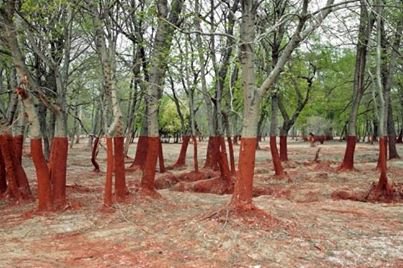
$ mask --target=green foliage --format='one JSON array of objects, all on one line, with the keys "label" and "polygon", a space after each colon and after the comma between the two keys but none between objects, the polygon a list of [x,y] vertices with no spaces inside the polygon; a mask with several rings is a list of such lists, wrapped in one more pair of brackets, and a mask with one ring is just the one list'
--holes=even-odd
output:
[{"label": "green foliage", "polygon": [[[172,134],[181,132],[182,128],[180,120],[176,110],[175,104],[173,100],[167,96],[163,96],[161,101],[160,108],[159,118],[160,130],[163,132]],[[180,108],[182,112],[185,113],[185,116],[188,116],[188,112],[187,108],[184,106]]]},{"label": "green foliage", "polygon": [[[301,55],[301,59],[294,59],[291,63],[292,67],[290,69],[291,75],[303,76],[308,74],[306,61],[311,62],[316,66],[317,70],[310,99],[297,122],[297,126],[301,127],[306,123],[308,118],[314,116],[320,116],[332,122],[336,130],[340,132],[346,123],[350,110],[350,106],[352,97],[352,93],[354,62],[355,57],[352,50],[344,50],[338,51],[328,48],[317,46],[315,49],[305,55]],[[306,90],[307,85],[305,80],[299,79],[298,83],[302,90],[303,94]]]}]

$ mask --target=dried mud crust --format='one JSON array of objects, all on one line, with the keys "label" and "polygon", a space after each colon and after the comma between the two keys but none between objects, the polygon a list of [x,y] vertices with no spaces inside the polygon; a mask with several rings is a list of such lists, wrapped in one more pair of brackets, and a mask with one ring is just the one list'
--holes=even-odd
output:
[{"label": "dried mud crust", "polygon": [[[90,159],[91,151],[82,145],[71,150],[69,157],[67,197],[71,206],[61,213],[51,213],[40,215],[32,213],[37,205],[33,203],[11,205],[6,200],[0,200],[0,235],[2,242],[2,250],[0,256],[0,267],[254,267],[403,267],[403,205],[394,203],[369,203],[346,200],[332,200],[331,195],[334,191],[341,189],[356,191],[369,188],[379,175],[375,169],[377,146],[357,144],[357,171],[346,173],[334,172],[330,169],[318,170],[310,165],[303,165],[304,161],[311,161],[317,148],[309,149],[309,144],[289,143],[289,156],[293,163],[286,169],[293,182],[275,180],[272,176],[273,171],[267,151],[257,151],[257,169],[262,170],[255,177],[255,206],[267,216],[256,218],[257,214],[240,217],[222,210],[230,200],[231,195],[220,195],[171,191],[167,189],[158,191],[162,197],[156,200],[142,198],[138,190],[141,172],[133,172],[126,175],[132,197],[131,202],[114,205],[113,213],[100,213],[105,173],[93,174]],[[343,155],[344,146],[338,143],[322,145],[320,161],[328,161],[331,168],[336,168]],[[402,183],[403,161],[391,161],[388,175],[392,183]],[[163,144],[168,163],[176,160],[180,145]],[[32,166],[29,159],[24,156],[24,164],[35,195],[36,191]],[[105,170],[104,150],[100,150],[99,161],[101,170]],[[191,171],[192,155],[188,153],[187,171]],[[201,143],[200,155],[204,155],[206,143]],[[203,217],[216,211],[222,211],[212,217]],[[400,154],[403,148],[398,145]]]}]

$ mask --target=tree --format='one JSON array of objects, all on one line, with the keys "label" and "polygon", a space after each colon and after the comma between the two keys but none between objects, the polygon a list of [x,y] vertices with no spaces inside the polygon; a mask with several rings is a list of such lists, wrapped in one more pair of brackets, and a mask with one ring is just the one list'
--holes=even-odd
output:
[{"label": "tree", "polygon": [[367,56],[368,48],[368,44],[374,21],[372,15],[367,6],[367,1],[360,1],[360,17],[358,38],[356,46],[356,59],[354,75],[353,94],[353,100],[347,128],[347,143],[343,161],[338,169],[343,170],[354,170],[354,158],[355,146],[357,141],[356,132],[356,125],[359,107],[365,88],[365,75]]},{"label": "tree", "polygon": [[[115,193],[117,201],[123,201],[128,191],[126,184],[124,161],[124,125],[123,118],[117,94],[115,70],[115,56],[117,36],[112,29],[111,17],[115,15],[116,9],[108,3],[104,2],[97,10],[96,6],[92,6],[93,17],[94,21],[94,31],[96,51],[101,63],[103,76],[103,89],[109,108],[112,113],[112,120],[106,132],[107,136],[106,140],[107,148],[107,165],[104,200],[104,205],[108,207],[112,206],[112,181],[113,173],[115,173]],[[105,122],[107,122],[105,117]]]},{"label": "tree", "polygon": [[[301,87],[296,79],[291,78],[291,87],[294,89],[296,97],[296,106],[290,116],[284,104],[284,95],[280,94],[278,102],[279,109],[283,118],[283,123],[280,129],[280,161],[288,161],[287,139],[289,131],[294,125],[300,114],[305,107],[309,99],[313,84],[316,72],[316,66],[311,63],[309,65],[312,69],[312,73],[307,76],[297,76],[297,77],[306,81],[307,88],[303,97]],[[287,106],[290,107],[290,105]]]},{"label": "tree", "polygon": [[[387,52],[387,44],[385,26],[385,22],[384,1],[380,0],[376,2],[376,57],[375,61],[376,75],[376,84],[378,91],[378,101],[379,107],[378,111],[379,127],[379,149],[378,168],[380,172],[380,176],[378,182],[371,190],[367,197],[368,199],[383,200],[394,200],[394,191],[393,186],[389,184],[387,173],[387,162],[386,158],[387,152],[387,142],[389,126],[388,125],[388,117],[389,117],[388,113],[392,109],[388,107],[390,104],[390,91],[392,84],[392,74],[394,71],[396,64],[397,52],[400,46],[401,34],[403,25],[402,20],[398,21],[394,36],[392,43],[392,50],[391,56],[396,56],[395,58],[391,57],[388,61]],[[396,53],[392,51],[396,48]]]},{"label": "tree", "polygon": [[[5,34],[2,39],[10,51],[20,82],[17,88],[17,92],[20,96],[26,112],[28,116],[28,121],[30,125],[31,145],[31,152],[36,171],[38,182],[38,209],[43,210],[60,209],[64,208],[66,200],[65,190],[66,182],[67,140],[65,124],[64,107],[65,101],[61,75],[57,66],[54,62],[49,62],[53,67],[57,88],[58,97],[56,103],[52,103],[33,78],[27,66],[15,33],[17,29],[22,30],[26,29],[22,25],[18,23],[21,18],[16,16],[15,12],[18,7],[16,1],[10,1],[0,9],[3,22],[2,27]],[[40,128],[39,117],[34,105],[30,91],[30,87],[41,102],[47,105],[53,112],[59,116],[56,122],[56,134],[51,155],[49,166],[46,164],[42,149],[42,136]],[[43,59],[51,60],[43,55]]]},{"label": "tree", "polygon": [[167,59],[172,44],[172,40],[175,29],[174,26],[178,27],[180,23],[179,17],[183,6],[184,0],[174,0],[169,9],[167,0],[159,0],[156,5],[157,9],[158,25],[154,38],[152,54],[150,56],[150,79],[147,85],[146,104],[148,134],[147,139],[147,154],[143,174],[141,181],[141,191],[148,195],[156,195],[154,186],[155,176],[155,169],[160,147],[158,116],[159,110],[159,101],[161,98],[163,84],[167,67]]},{"label": "tree", "polygon": [[[302,9],[299,14],[297,24],[287,44],[277,62],[259,88],[256,87],[254,60],[255,55],[254,50],[254,42],[256,33],[255,26],[256,10],[258,6],[256,1],[250,0],[245,0],[241,2],[242,10],[242,19],[240,29],[240,48],[241,52],[240,57],[242,72],[241,76],[244,94],[244,111],[242,136],[238,167],[239,173],[230,205],[238,209],[244,208],[249,209],[253,208],[252,201],[252,193],[256,145],[257,139],[257,121],[259,117],[259,110],[260,104],[264,95],[273,90],[273,87],[282,69],[289,59],[294,50],[311,32],[317,28],[332,10],[333,1],[328,1],[323,9],[312,14],[308,13],[308,1],[304,1],[302,5]],[[307,27],[306,22],[311,18],[315,20]]]}]

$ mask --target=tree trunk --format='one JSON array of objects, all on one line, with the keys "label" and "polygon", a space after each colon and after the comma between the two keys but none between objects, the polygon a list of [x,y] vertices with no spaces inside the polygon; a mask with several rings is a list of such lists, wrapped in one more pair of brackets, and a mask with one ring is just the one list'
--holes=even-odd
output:
[{"label": "tree trunk", "polygon": [[174,168],[185,166],[186,162],[186,154],[190,138],[189,134],[184,136],[182,136],[182,143],[179,155],[177,160],[173,166],[171,167]]},{"label": "tree trunk", "polygon": [[19,201],[23,199],[22,193],[20,192],[18,184],[18,176],[15,163],[12,158],[13,152],[12,143],[10,147],[8,135],[2,133],[0,136],[0,147],[6,173],[7,187],[8,185],[7,192],[8,196]]},{"label": "tree trunk", "polygon": [[252,205],[253,181],[254,172],[255,164],[255,153],[256,149],[257,141],[256,137],[248,138],[242,136],[241,140],[240,149],[239,161],[238,166],[238,177],[235,184],[234,191],[231,202],[232,205],[236,207],[247,207]]},{"label": "tree trunk", "polygon": [[96,136],[93,143],[91,157],[91,161],[94,167],[93,171],[97,173],[100,172],[100,168],[98,163],[96,159],[98,154],[99,141],[99,137],[97,136]]},{"label": "tree trunk", "polygon": [[193,147],[194,151],[193,156],[194,170],[197,174],[199,172],[198,163],[198,158],[197,141],[197,137],[193,135],[192,137],[193,143]]},{"label": "tree trunk", "polygon": [[283,135],[285,134],[281,135],[280,136],[280,160],[283,161],[288,161],[288,157],[287,144],[287,135]]},{"label": "tree trunk", "polygon": [[158,136],[156,137],[152,137],[148,136],[147,139],[148,148],[145,163],[144,162],[143,175],[141,181],[141,186],[142,190],[147,192],[150,193],[154,193],[155,191],[154,183],[155,179],[155,170],[157,162],[159,151],[160,140]]},{"label": "tree trunk", "polygon": [[159,172],[161,173],[165,173],[166,171],[164,159],[163,152],[163,148],[161,140],[160,139],[159,148],[159,153],[158,157],[159,161]]},{"label": "tree trunk", "polygon": [[218,164],[219,154],[219,146],[220,136],[210,136],[208,142],[207,150],[206,155],[206,159],[205,163],[204,168],[208,168],[214,170],[218,170],[219,168]]},{"label": "tree trunk", "polygon": [[230,161],[231,174],[234,175],[236,174],[235,163],[234,152],[233,148],[232,139],[229,135],[227,138],[228,147],[229,151]]},{"label": "tree trunk", "polygon": [[113,144],[114,142],[113,149],[114,155],[113,162],[115,174],[115,190],[116,200],[119,202],[123,201],[128,191],[126,184],[124,161],[125,156],[123,150],[124,152],[124,137],[122,136],[118,136],[113,138]]},{"label": "tree trunk", "polygon": [[400,157],[397,150],[396,145],[396,132],[394,124],[393,117],[392,104],[390,98],[389,99],[388,112],[387,127],[388,139],[389,159],[399,159]]},{"label": "tree trunk", "polygon": [[338,169],[348,171],[354,169],[354,156],[356,139],[356,125],[359,106],[365,89],[365,73],[369,38],[372,30],[373,22],[369,13],[368,13],[366,0],[361,0],[360,11],[360,21],[357,45],[356,48],[356,58],[354,74],[353,95],[353,99],[351,111],[349,117],[347,132],[347,144],[343,161]]},{"label": "tree trunk", "polygon": [[138,167],[143,170],[144,165],[148,148],[148,137],[146,136],[140,135],[142,136],[139,136],[136,149],[135,157],[132,163],[129,168],[129,169]]},{"label": "tree trunk", "polygon": [[270,148],[275,175],[276,176],[280,177],[285,175],[284,169],[283,169],[278,151],[277,146],[276,138],[277,134],[277,121],[278,101],[278,97],[275,93],[272,97],[272,107],[270,133]]},{"label": "tree trunk", "polygon": [[111,207],[113,203],[112,197],[113,195],[112,187],[113,179],[113,139],[107,136],[106,141],[107,159],[106,176],[104,194],[104,207]]},{"label": "tree trunk", "polygon": [[38,211],[47,211],[52,208],[51,191],[50,175],[42,149],[42,139],[31,139],[31,156],[35,167],[38,184]]},{"label": "tree trunk", "polygon": [[344,157],[342,164],[339,168],[339,170],[345,170],[350,171],[354,169],[354,154],[356,143],[356,139],[358,138],[354,135],[355,136],[347,136],[346,139],[347,142],[346,149]]}]

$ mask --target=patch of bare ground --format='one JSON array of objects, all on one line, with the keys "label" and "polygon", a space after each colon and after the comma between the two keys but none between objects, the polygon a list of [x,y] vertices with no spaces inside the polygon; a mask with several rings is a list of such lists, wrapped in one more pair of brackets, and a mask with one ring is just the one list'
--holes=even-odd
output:
[{"label": "patch of bare ground", "polygon": [[[274,179],[269,152],[265,150],[257,151],[254,203],[261,213],[253,213],[248,217],[239,217],[223,210],[232,196],[172,191],[167,189],[157,191],[163,196],[157,200],[145,199],[137,192],[142,171],[127,173],[128,186],[131,193],[130,202],[114,205],[113,213],[100,212],[105,173],[92,173],[89,150],[83,144],[70,150],[67,189],[69,204],[63,212],[41,215],[34,212],[36,205],[32,203],[12,204],[0,199],[0,234],[2,245],[0,257],[0,267],[403,267],[403,205],[398,203],[372,203],[347,200],[333,200],[331,194],[338,190],[359,191],[368,190],[372,183],[377,181],[379,175],[376,169],[377,145],[357,144],[356,172],[336,172],[344,152],[344,144],[336,142],[320,145],[319,163],[313,161],[317,148],[310,148],[307,143],[289,142],[290,163],[284,166],[291,180]],[[403,164],[401,160],[388,161],[389,169],[388,176],[393,183],[402,184]],[[180,144],[163,144],[168,163],[175,162]],[[34,191],[36,187],[31,160],[24,156],[24,164]],[[188,152],[186,170],[172,171],[175,176],[191,171],[192,155]],[[99,157],[100,171],[105,171],[104,152],[101,148]],[[200,155],[205,156],[206,143],[200,143]],[[220,217],[204,217],[220,210]],[[399,153],[403,156],[403,147],[399,146]],[[133,155],[134,145],[129,155]]]}]

